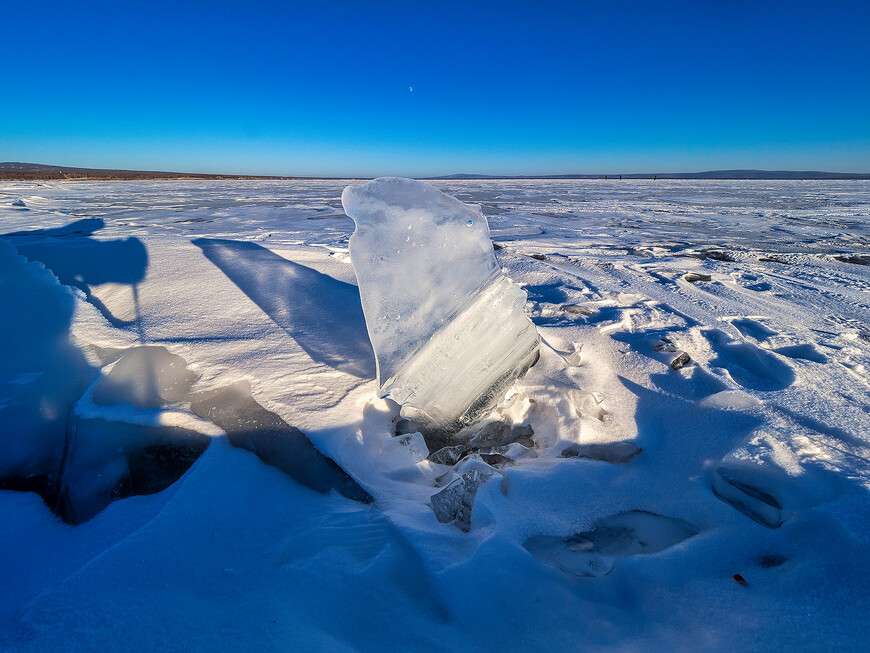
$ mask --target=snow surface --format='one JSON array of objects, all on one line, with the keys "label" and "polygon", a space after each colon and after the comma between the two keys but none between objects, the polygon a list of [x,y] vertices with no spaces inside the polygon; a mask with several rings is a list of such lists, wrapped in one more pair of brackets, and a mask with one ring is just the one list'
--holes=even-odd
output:
[{"label": "snow surface", "polygon": [[[340,192],[353,181],[229,182],[61,182],[0,184],[0,329],[5,349],[0,370],[0,477],[22,483],[69,460],[84,461],[63,477],[89,508],[136,441],[208,442],[208,448],[162,491],[117,498],[77,527],[64,523],[32,492],[0,491],[0,648],[8,650],[503,650],[652,649],[681,650],[864,649],[870,629],[870,183],[861,181],[471,181],[435,183],[465,203],[479,204],[489,223],[498,262],[528,293],[527,311],[542,337],[541,359],[497,407],[498,420],[535,431],[520,438],[510,427],[488,431],[498,442],[451,465],[431,460],[425,441],[412,432],[396,436],[398,405],[378,398],[373,355],[347,250],[354,223],[341,211]],[[330,468],[326,494],[293,463],[297,452]],[[84,428],[84,458],[63,453],[71,422]],[[266,426],[271,438],[248,447],[245,440]],[[329,464],[336,461],[366,492]],[[140,387],[137,370],[156,376]]]}]

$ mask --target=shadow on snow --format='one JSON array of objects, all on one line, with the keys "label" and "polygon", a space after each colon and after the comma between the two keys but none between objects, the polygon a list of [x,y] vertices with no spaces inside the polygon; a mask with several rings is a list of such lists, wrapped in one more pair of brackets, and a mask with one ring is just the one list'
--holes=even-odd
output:
[{"label": "shadow on snow", "polygon": [[296,340],[312,359],[362,378],[375,378],[374,354],[367,332],[358,288],[312,269],[286,259],[263,247],[251,242],[200,238],[192,241],[221,271],[280,327]]},{"label": "shadow on snow", "polygon": [[[0,236],[14,244],[19,253],[31,261],[41,262],[52,271],[62,284],[78,288],[84,292],[88,302],[94,305],[113,326],[121,328],[137,324],[140,316],[137,284],[144,280],[148,266],[148,254],[145,246],[140,239],[133,237],[111,240],[100,240],[93,238],[93,234],[105,226],[104,220],[97,218],[85,218],[59,228],[13,232]],[[123,320],[115,316],[91,291],[91,287],[107,283],[129,284],[132,289],[137,318],[133,320]]]}]

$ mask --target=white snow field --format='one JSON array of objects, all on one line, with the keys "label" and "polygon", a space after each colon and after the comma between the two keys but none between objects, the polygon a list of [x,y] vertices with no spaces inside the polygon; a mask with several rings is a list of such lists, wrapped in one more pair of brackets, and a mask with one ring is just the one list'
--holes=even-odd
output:
[{"label": "white snow field", "polygon": [[438,181],[436,187],[484,211],[504,274],[529,294],[525,310],[541,335],[540,361],[509,390],[482,427],[457,441],[437,442],[398,417],[399,405],[378,396],[375,361],[347,248],[353,226],[339,200],[349,181],[0,183],[0,529],[0,649],[14,651],[147,650],[512,651],[547,650],[863,650],[870,631],[870,181]]}]

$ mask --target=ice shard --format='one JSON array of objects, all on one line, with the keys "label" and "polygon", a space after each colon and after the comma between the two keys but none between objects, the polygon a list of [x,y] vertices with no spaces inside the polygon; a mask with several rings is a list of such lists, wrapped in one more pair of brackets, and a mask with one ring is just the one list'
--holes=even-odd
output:
[{"label": "ice shard", "polygon": [[345,210],[357,226],[350,240],[350,256],[357,277],[367,328],[376,356],[380,393],[403,405],[402,413],[429,431],[455,431],[471,423],[492,405],[514,380],[523,375],[538,357],[539,338],[534,326],[524,312],[526,293],[502,274],[494,254],[487,222],[480,210],[467,205],[426,183],[402,178],[379,178],[362,185],[346,187],[341,198]]}]

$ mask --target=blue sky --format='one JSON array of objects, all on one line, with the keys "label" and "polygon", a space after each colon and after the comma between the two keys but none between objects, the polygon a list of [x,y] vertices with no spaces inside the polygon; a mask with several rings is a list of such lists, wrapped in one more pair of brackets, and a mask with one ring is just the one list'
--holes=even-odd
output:
[{"label": "blue sky", "polygon": [[483,3],[179,2],[17,2],[4,5],[0,60],[0,159],[82,166],[284,175],[367,176],[390,174],[423,176],[466,172],[516,174],[655,172],[740,168],[870,171],[870,2],[658,2]]}]

